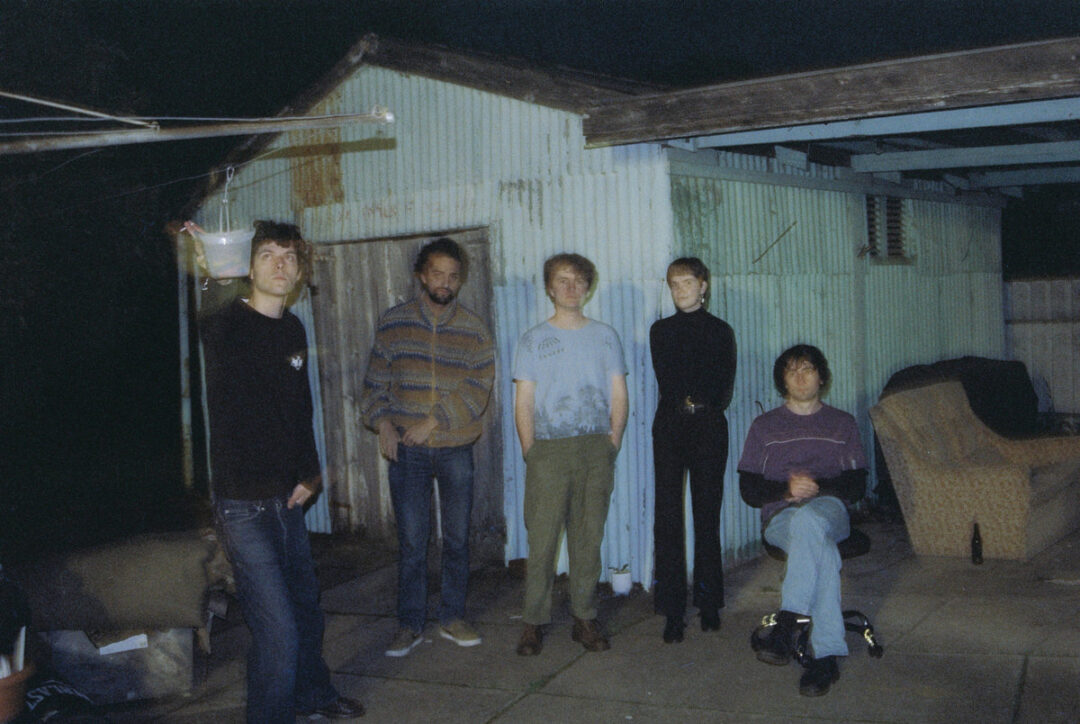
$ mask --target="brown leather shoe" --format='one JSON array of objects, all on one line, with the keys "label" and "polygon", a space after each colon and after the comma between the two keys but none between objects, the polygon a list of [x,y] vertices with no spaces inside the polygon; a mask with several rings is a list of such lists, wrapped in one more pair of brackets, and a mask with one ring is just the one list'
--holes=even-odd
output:
[{"label": "brown leather shoe", "polygon": [[542,632],[540,626],[531,624],[525,624],[516,650],[517,654],[523,656],[534,656],[539,654],[542,649]]},{"label": "brown leather shoe", "polygon": [[581,619],[575,617],[572,635],[572,639],[582,644],[585,649],[589,651],[596,652],[608,650],[610,646],[609,642],[603,635],[596,619],[589,620]]}]

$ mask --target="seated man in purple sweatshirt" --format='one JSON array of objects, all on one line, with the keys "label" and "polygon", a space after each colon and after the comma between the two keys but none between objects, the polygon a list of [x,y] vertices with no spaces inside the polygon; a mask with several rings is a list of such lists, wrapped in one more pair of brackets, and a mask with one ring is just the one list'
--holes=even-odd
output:
[{"label": "seated man in purple sweatshirt", "polygon": [[847,506],[863,498],[867,465],[853,416],[820,402],[831,378],[827,360],[817,347],[798,344],[782,353],[773,366],[774,384],[786,403],[756,418],[750,428],[738,466],[742,499],[749,505],[761,509],[764,539],[788,553],[778,620],[756,656],[765,663],[784,666],[792,658],[799,617],[811,617],[810,642],[814,657],[800,680],[800,693],[809,696],[823,695],[840,676],[836,657],[847,655],[841,604],[840,581],[841,558],[836,544],[848,537],[850,530]]}]

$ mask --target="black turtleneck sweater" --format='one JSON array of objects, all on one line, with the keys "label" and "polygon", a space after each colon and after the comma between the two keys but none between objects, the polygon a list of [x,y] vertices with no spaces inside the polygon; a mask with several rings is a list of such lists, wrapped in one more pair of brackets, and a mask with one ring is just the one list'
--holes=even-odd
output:
[{"label": "black turtleneck sweater", "polygon": [[313,405],[308,377],[306,332],[298,318],[286,310],[281,319],[266,317],[238,299],[201,322],[206,371],[207,399],[210,422],[210,444],[213,491],[217,497],[237,499],[264,499],[290,494],[297,483],[309,480],[321,473],[312,428]]},{"label": "black turtleneck sweater", "polygon": [[736,344],[733,329],[725,322],[700,308],[690,313],[678,311],[673,315],[655,322],[650,329],[650,346],[654,370],[659,384],[661,409],[678,405],[688,396],[697,404],[706,404],[709,411],[722,412],[729,404],[732,396],[736,365]]}]

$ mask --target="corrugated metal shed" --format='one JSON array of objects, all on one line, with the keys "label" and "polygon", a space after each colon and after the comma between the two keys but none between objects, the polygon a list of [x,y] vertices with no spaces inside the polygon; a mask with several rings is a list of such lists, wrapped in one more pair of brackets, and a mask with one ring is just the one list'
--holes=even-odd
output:
[{"label": "corrugated metal shed", "polygon": [[1077,351],[1080,347],[1080,279],[1046,279],[1042,280],[1018,280],[1005,284],[1005,310],[1010,356],[1025,363],[1041,397],[1041,406],[1045,409],[1066,413],[1080,413],[1080,369],[1077,364]]},{"label": "corrugated metal shed", "polygon": [[[700,255],[714,272],[712,311],[732,323],[739,340],[739,368],[731,411],[731,442],[721,536],[728,563],[757,554],[758,516],[740,501],[734,469],[748,425],[759,410],[779,404],[771,385],[771,362],[783,347],[800,340],[816,343],[828,353],[836,376],[829,402],[857,414],[868,447],[871,437],[866,412],[890,373],[903,366],[957,354],[999,355],[1003,348],[996,209],[951,203],[931,188],[905,198],[910,258],[903,264],[883,264],[858,255],[867,237],[861,185],[825,167],[786,168],[772,160],[731,153],[686,154],[653,143],[585,150],[579,113],[379,66],[359,66],[342,77],[310,111],[324,114],[382,105],[394,111],[398,121],[390,127],[351,126],[332,132],[279,136],[237,174],[231,188],[234,218],[290,218],[315,242],[336,244],[477,229],[488,238],[498,364],[497,395],[506,409],[513,399],[510,365],[520,333],[551,314],[540,277],[544,258],[567,249],[587,255],[598,265],[599,285],[585,312],[614,326],[622,338],[629,368],[630,419],[619,460],[603,552],[604,566],[630,565],[635,581],[651,582],[653,497],[650,425],[657,398],[647,340],[650,323],[673,310],[663,279],[668,261],[682,254]],[[527,554],[522,509],[524,471],[511,416],[503,410],[502,430],[506,559]],[[385,491],[385,463],[378,462],[379,489]],[[298,309],[312,331],[310,304]],[[204,215],[217,214],[211,197],[203,204]],[[365,500],[358,491],[345,491],[345,500]],[[390,516],[389,507],[372,501],[380,516]]]},{"label": "corrugated metal shed", "polygon": [[[264,157],[239,170],[231,187],[233,218],[281,217],[287,208],[311,241],[335,243],[486,227],[491,247],[492,281],[499,370],[499,396],[507,406],[513,398],[510,366],[518,337],[551,312],[542,288],[541,267],[546,256],[569,249],[586,255],[596,262],[601,280],[586,313],[613,325],[622,337],[630,370],[631,416],[624,448],[617,465],[617,480],[604,548],[604,565],[631,565],[637,580],[646,580],[651,570],[651,455],[649,428],[656,399],[647,346],[647,323],[659,315],[663,273],[669,260],[673,230],[667,188],[667,163],[659,148],[647,146],[585,151],[578,115],[374,66],[357,70],[311,111],[316,113],[381,104],[393,109],[399,121],[383,130],[364,126],[340,129],[340,138],[281,136],[265,150]],[[503,415],[506,535],[506,558],[523,557],[527,554],[521,508],[524,474],[511,415]],[[214,199],[207,199],[204,215],[214,218]],[[312,177],[312,165],[331,171]],[[319,149],[311,157],[301,145]],[[385,489],[385,464],[379,465]]]}]

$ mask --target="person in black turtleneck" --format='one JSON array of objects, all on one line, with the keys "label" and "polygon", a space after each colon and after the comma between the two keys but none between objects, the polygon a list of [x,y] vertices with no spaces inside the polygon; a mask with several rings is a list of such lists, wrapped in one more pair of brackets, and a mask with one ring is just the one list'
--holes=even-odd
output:
[{"label": "person in black turtleneck", "polygon": [[319,602],[319,588],[304,520],[304,506],[320,487],[321,473],[312,424],[313,405],[308,378],[306,334],[300,320],[285,308],[287,300],[308,275],[310,247],[293,224],[256,221],[250,260],[250,293],[201,321],[209,416],[212,487],[216,527],[231,564],[244,617],[252,635],[247,668],[247,722],[262,724],[293,723],[298,714],[337,719],[354,718],[365,713],[361,703],[338,694],[322,655],[324,621]]},{"label": "person in black turtleneck", "polygon": [[728,448],[728,429],[724,411],[731,400],[736,366],[736,346],[733,328],[704,309],[709,270],[697,257],[675,259],[668,268],[667,280],[677,312],[652,324],[650,335],[652,360],[659,387],[660,398],[653,425],[655,476],[654,558],[655,578],[654,609],[667,618],[662,640],[671,643],[683,641],[687,595],[687,570],[684,522],[684,475],[689,471],[694,528],[693,603],[700,611],[702,631],[720,629],[719,609],[723,607],[723,577],[719,527],[719,518]]}]

